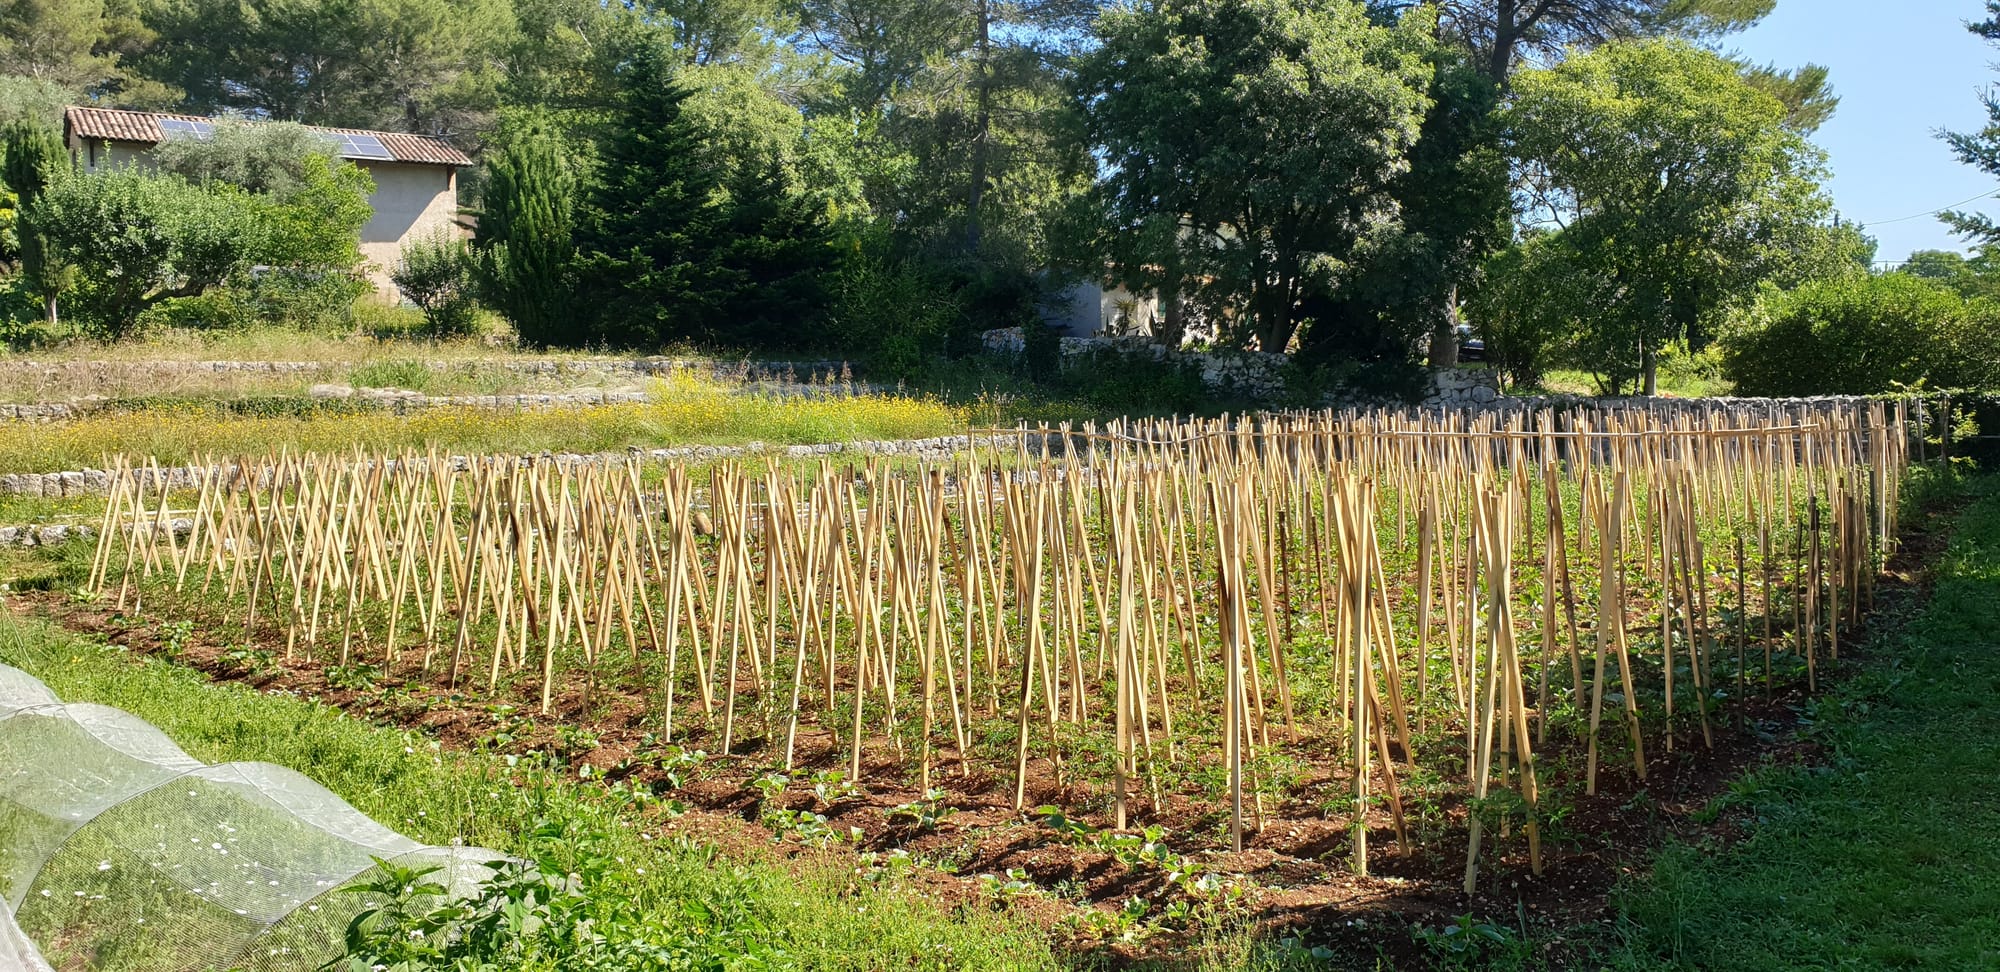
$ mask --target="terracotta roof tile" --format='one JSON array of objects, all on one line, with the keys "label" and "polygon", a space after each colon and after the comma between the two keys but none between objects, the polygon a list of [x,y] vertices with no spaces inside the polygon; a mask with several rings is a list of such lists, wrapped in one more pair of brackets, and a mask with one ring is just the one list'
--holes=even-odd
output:
[{"label": "terracotta roof tile", "polygon": [[[65,111],[65,128],[80,137],[129,142],[158,143],[165,137],[160,125],[161,120],[178,120],[192,122],[213,122],[209,118],[187,115],[72,106]],[[473,162],[465,153],[440,137],[413,134],[306,126],[315,131],[331,134],[363,134],[376,136],[397,162],[454,166],[469,166]],[[378,159],[358,159],[362,161],[382,161]]]}]

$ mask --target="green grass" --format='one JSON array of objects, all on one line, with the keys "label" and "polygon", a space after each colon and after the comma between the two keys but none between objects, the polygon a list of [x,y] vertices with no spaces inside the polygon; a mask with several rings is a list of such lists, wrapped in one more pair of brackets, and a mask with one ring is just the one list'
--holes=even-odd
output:
[{"label": "green grass", "polygon": [[1974,482],[1972,503],[1960,516],[1929,601],[1872,648],[1858,675],[1808,706],[1809,735],[1824,751],[1807,766],[1768,766],[1735,783],[1714,809],[1743,820],[1750,836],[1730,846],[1678,844],[1661,852],[1650,874],[1622,891],[1623,940],[1604,957],[1607,967],[1622,969],[2000,969],[2000,610],[2000,478]]},{"label": "green grass", "polygon": [[649,382],[650,401],[534,411],[455,407],[428,409],[406,415],[321,409],[244,414],[238,408],[188,403],[166,408],[92,415],[70,421],[16,426],[0,439],[0,472],[56,471],[98,466],[106,455],[153,457],[163,464],[185,463],[204,456],[262,455],[283,448],[323,452],[421,450],[431,446],[458,453],[595,452],[694,444],[808,443],[865,439],[906,439],[961,433],[975,425],[992,425],[1009,418],[982,406],[963,407],[928,398],[885,395],[821,398],[760,394],[685,375]]},{"label": "green grass", "polygon": [[[210,683],[195,673],[0,612],[0,659],[42,678],[62,699],[115,705],[154,723],[195,757],[211,762],[257,760],[288,766],[321,782],[368,814],[420,840],[444,844],[456,839],[517,854],[531,850],[530,834],[546,821],[561,824],[608,870],[590,891],[634,912],[693,969],[1044,969],[1059,965],[1041,934],[1007,915],[974,908],[952,914],[913,893],[869,886],[840,864],[723,858],[698,838],[665,833],[666,819],[625,806],[602,786],[562,779],[534,767],[510,767],[496,758],[444,752],[422,735],[371,726],[314,701]],[[520,968],[580,968],[557,955]],[[592,968],[663,968],[636,961]]]},{"label": "green grass", "polygon": [[[1682,371],[1662,368],[1658,377],[1658,390],[1661,395],[1680,398],[1695,398],[1725,396],[1733,393],[1733,383],[1714,375],[1694,370]],[[1559,368],[1552,369],[1544,376],[1540,391],[1550,394],[1597,396],[1600,392],[1597,380],[1590,372],[1578,369]]]}]

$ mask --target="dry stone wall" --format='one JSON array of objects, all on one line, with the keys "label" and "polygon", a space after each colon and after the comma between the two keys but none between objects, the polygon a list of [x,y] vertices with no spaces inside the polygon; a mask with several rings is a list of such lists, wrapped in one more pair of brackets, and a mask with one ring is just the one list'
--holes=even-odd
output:
[{"label": "dry stone wall", "polygon": [[[655,462],[702,462],[732,458],[767,456],[802,459],[820,456],[886,456],[942,460],[975,447],[990,448],[1040,436],[1037,432],[1011,432],[985,435],[959,435],[903,440],[874,440],[784,445],[755,442],[734,446],[702,445],[597,453],[550,453],[520,458],[522,463],[590,464],[610,461],[621,462],[632,456]],[[98,468],[55,472],[0,474],[0,493],[51,498],[99,495],[108,491],[111,474]],[[240,467],[228,464],[213,466],[178,466],[139,470],[139,478],[151,488],[163,483],[169,489],[197,489],[212,479],[237,476]],[[470,469],[471,458],[455,455],[449,460],[461,469]],[[18,533],[11,542],[25,542]]]},{"label": "dry stone wall", "polygon": [[[350,399],[401,413],[433,407],[554,408],[646,399],[644,391],[575,390],[556,393],[432,396],[401,389],[357,389],[335,381],[353,371],[353,363],[307,361],[59,361],[0,360],[0,376],[53,389],[82,389],[122,386],[171,389],[216,376],[234,375],[304,380],[329,379],[312,385],[309,394],[317,397]],[[524,358],[477,360],[429,360],[416,363],[437,374],[502,372],[537,381],[624,383],[688,373],[720,380],[770,384],[789,391],[838,393],[842,389],[871,390],[871,386],[853,384],[854,366],[844,360],[762,361],[728,361],[666,357],[605,358]],[[100,396],[57,394],[44,401],[0,404],[0,421],[55,421],[73,418],[115,403]]]}]

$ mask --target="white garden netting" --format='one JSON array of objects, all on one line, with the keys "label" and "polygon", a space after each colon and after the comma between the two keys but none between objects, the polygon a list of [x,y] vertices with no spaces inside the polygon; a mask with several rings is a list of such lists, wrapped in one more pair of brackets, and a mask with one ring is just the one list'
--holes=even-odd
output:
[{"label": "white garden netting", "polygon": [[347,889],[374,876],[377,858],[407,865],[440,867],[431,877],[461,895],[477,886],[500,855],[478,849],[425,846],[384,827],[311,780],[283,767],[258,763],[204,764],[183,752],[157,728],[119,709],[59,701],[39,680],[0,664],[0,971],[15,967],[108,970],[315,970],[340,954],[345,925],[367,902]]}]

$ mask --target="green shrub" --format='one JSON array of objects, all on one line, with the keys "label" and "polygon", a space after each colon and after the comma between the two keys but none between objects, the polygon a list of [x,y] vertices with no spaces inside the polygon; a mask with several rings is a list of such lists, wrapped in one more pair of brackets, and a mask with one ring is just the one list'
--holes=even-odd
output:
[{"label": "green shrub", "polygon": [[865,249],[845,260],[836,277],[833,304],[827,318],[831,345],[841,353],[860,358],[875,377],[907,380],[923,371],[929,361],[945,353],[949,334],[962,309],[934,274],[911,262],[902,261]]},{"label": "green shrub", "polygon": [[146,309],[136,322],[139,330],[155,328],[206,331],[234,330],[260,326],[271,326],[314,333],[345,334],[355,329],[355,301],[370,288],[366,281],[351,273],[274,268],[253,274],[241,274],[224,285],[192,296],[168,298]]},{"label": "green shrub", "polygon": [[1921,382],[1944,388],[1990,388],[2000,381],[2000,306],[1984,300],[1967,300],[1945,287],[1910,275],[1891,274],[1824,280],[1787,292],[1767,292],[1749,318],[1723,338],[1722,368],[1741,394],[1779,396],[1886,393]]},{"label": "green shrub", "polygon": [[55,338],[54,329],[42,317],[44,307],[40,293],[21,273],[0,283],[0,348],[23,351],[42,346]]},{"label": "green shrub", "polygon": [[1061,331],[1037,319],[1020,325],[1023,337],[1021,357],[1022,366],[1030,378],[1043,382],[1053,381],[1060,377],[1063,367],[1061,342],[1063,335]]},{"label": "green shrub", "polygon": [[340,335],[350,333],[356,328],[356,304],[372,291],[372,285],[358,273],[348,270],[277,267],[260,272],[241,285],[234,285],[248,306],[252,323],[277,325],[315,333]]},{"label": "green shrub", "polygon": [[1110,348],[1098,348],[1086,354],[1077,355],[1062,361],[1059,387],[1084,402],[1108,412],[1119,411],[1191,413],[1208,411],[1213,397],[1203,383],[1200,365],[1190,358],[1154,358],[1148,353]]},{"label": "green shrub", "polygon": [[477,308],[473,298],[474,261],[469,247],[463,239],[442,232],[432,236],[413,240],[403,246],[400,259],[390,274],[392,281],[405,298],[423,313],[429,337],[462,336],[473,332],[477,322]]},{"label": "green shrub", "polygon": [[1660,346],[1656,355],[1658,386],[1662,393],[1688,397],[1705,397],[1728,394],[1731,390],[1724,368],[1723,349],[1714,343],[1698,351],[1691,350],[1686,340],[1675,340]]},{"label": "green shrub", "polygon": [[[1512,388],[1539,388],[1549,368],[1571,357],[1574,337],[1602,298],[1597,277],[1581,268],[1563,236],[1540,234],[1496,254],[1487,261],[1484,283],[1470,295],[1467,311],[1485,345],[1486,357]],[[1594,362],[1585,366],[1597,374],[1604,373]]]},{"label": "green shrub", "polygon": [[350,311],[354,319],[354,329],[358,333],[381,340],[421,339],[425,334],[427,323],[422,312],[414,308],[393,304],[374,298],[362,298],[353,304]]},{"label": "green shrub", "polygon": [[169,298],[147,309],[140,315],[137,325],[140,330],[163,329],[188,330],[226,330],[247,326],[255,320],[242,293],[230,288],[219,288],[193,296]]}]

